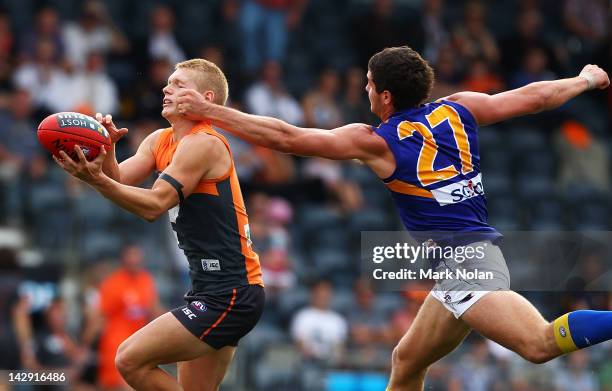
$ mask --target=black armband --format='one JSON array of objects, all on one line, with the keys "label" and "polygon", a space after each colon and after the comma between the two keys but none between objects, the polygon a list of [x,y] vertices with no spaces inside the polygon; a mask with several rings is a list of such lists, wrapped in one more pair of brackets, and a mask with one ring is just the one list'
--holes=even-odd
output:
[{"label": "black armband", "polygon": [[162,172],[159,177],[159,179],[165,180],[167,182],[175,189],[178,194],[180,204],[182,204],[184,200],[184,196],[182,191],[183,185],[177,180],[171,176],[167,174]]}]

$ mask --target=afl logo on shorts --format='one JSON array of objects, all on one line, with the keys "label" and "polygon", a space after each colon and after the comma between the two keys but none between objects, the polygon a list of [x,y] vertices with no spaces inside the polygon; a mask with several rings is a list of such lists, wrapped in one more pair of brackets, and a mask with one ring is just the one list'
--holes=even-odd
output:
[{"label": "afl logo on shorts", "polygon": [[444,297],[444,299],[446,303],[450,303],[451,301],[451,296],[448,294],[447,293]]},{"label": "afl logo on shorts", "polygon": [[559,334],[563,337],[565,338],[567,334],[565,328],[562,326],[560,326],[559,329]]},{"label": "afl logo on shorts", "polygon": [[193,307],[202,312],[207,310],[206,306],[200,301],[195,301],[191,303]]}]

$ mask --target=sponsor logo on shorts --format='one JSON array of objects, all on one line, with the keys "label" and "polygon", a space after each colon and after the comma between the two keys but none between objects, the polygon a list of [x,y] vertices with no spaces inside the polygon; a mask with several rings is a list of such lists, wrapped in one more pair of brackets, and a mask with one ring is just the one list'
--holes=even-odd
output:
[{"label": "sponsor logo on shorts", "polygon": [[476,176],[468,180],[463,180],[431,191],[435,199],[442,206],[461,202],[468,199],[479,196],[484,195],[484,190],[480,173]]},{"label": "sponsor logo on shorts", "polygon": [[452,299],[450,295],[448,294],[447,293],[444,297],[444,299],[446,303],[450,303]]},{"label": "sponsor logo on shorts", "polygon": [[183,310],[182,311],[190,320],[198,317],[197,316],[197,315],[190,310],[189,308],[185,307],[181,309]]},{"label": "sponsor logo on shorts", "polygon": [[561,336],[565,338],[567,334],[565,328],[562,326],[559,327],[559,332]]},{"label": "sponsor logo on shorts", "polygon": [[192,306],[198,310],[202,312],[207,310],[207,308],[204,303],[203,303],[200,301],[195,301],[191,303]]},{"label": "sponsor logo on shorts", "polygon": [[466,297],[459,302],[459,304],[465,303],[469,301],[474,297],[473,293],[469,293]]},{"label": "sponsor logo on shorts", "polygon": [[220,265],[220,261],[216,259],[203,259],[201,260],[202,264],[202,267],[204,271],[220,271],[221,269]]}]

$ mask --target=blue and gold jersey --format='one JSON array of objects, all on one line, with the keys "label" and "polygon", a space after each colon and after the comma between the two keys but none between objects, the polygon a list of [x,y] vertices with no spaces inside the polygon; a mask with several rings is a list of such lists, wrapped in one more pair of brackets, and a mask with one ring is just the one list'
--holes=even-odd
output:
[{"label": "blue and gold jersey", "polygon": [[373,130],[386,141],[396,160],[396,168],[392,175],[384,180],[396,203],[402,220],[408,231],[437,231],[480,232],[493,240],[501,235],[488,224],[486,203],[480,170],[480,163],[476,121],[470,112],[464,107],[456,103],[444,100],[440,100],[411,109],[396,112],[385,122]]}]

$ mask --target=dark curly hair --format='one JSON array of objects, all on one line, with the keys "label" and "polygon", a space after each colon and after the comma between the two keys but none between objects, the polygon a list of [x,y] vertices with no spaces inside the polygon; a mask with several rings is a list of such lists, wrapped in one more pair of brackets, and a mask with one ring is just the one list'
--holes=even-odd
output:
[{"label": "dark curly hair", "polygon": [[434,81],[434,73],[428,62],[421,57],[417,52],[407,46],[387,48],[373,55],[367,64],[378,94],[386,90],[391,93],[394,110],[401,110],[415,107],[421,104],[429,97]]}]

